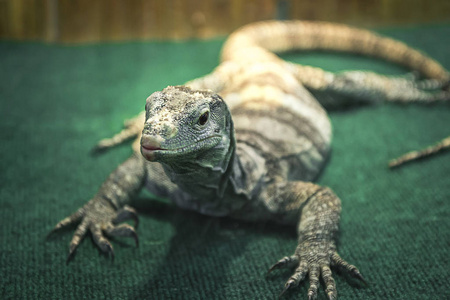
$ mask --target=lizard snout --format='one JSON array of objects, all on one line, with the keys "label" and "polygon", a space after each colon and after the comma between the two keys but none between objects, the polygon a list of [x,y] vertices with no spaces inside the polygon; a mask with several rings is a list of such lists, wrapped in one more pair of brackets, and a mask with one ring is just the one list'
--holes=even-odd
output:
[{"label": "lizard snout", "polygon": [[152,136],[144,133],[141,138],[141,153],[146,159],[150,161],[154,161],[155,159],[155,151],[162,150],[161,146],[161,142],[164,140],[159,136]]}]

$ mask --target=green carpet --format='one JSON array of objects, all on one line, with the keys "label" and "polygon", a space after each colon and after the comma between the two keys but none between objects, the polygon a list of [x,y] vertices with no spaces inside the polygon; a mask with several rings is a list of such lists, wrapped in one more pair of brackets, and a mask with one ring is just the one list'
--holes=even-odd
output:
[{"label": "green carpet", "polygon": [[[293,252],[296,246],[295,229],[269,224],[242,223],[227,218],[218,219],[183,211],[161,200],[149,201],[151,196],[143,191],[136,204],[140,211],[140,248],[135,248],[132,239],[113,239],[116,257],[113,263],[98,251],[89,237],[82,243],[74,260],[66,266],[65,261],[73,230],[62,231],[46,242],[45,236],[57,222],[89,200],[109,173],[132,152],[127,144],[100,156],[90,156],[89,151],[97,141],[120,130],[123,120],[139,112],[149,94],[170,84],[178,84],[210,72],[217,63],[222,40],[215,41],[110,43],[79,46],[48,45],[39,43],[0,42],[0,239],[0,299],[276,299],[291,272],[282,269],[265,278],[266,269],[280,258]],[[331,187],[344,202],[338,251],[344,258],[358,266],[371,285],[366,287],[342,274],[334,274],[340,299],[450,299],[449,277],[450,215],[450,152],[394,171],[387,170],[386,161],[409,150],[422,147],[442,139],[450,133],[450,108],[448,104],[426,106],[384,104],[331,112],[334,132],[332,157],[318,182]],[[400,39],[423,50],[450,69],[450,26],[384,29],[379,32]],[[392,74],[402,74],[405,70],[380,61],[349,55],[322,53],[296,53],[283,56],[290,60],[322,67],[332,71],[361,68]],[[308,284],[304,284],[287,294],[285,299],[306,299]],[[318,299],[326,299],[321,288]]]}]

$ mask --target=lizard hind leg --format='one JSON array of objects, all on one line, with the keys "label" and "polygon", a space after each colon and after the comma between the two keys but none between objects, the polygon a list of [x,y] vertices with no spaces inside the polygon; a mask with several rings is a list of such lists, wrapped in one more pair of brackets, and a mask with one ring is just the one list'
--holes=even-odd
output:
[{"label": "lizard hind leg", "polygon": [[372,72],[364,71],[345,71],[334,75],[328,84],[321,89],[333,95],[339,95],[361,101],[368,102],[378,102],[383,99],[388,102],[409,103],[413,102],[420,103],[431,103],[450,100],[450,92],[445,89],[447,83],[445,80],[429,79],[418,80],[409,76],[386,76]]},{"label": "lizard hind leg", "polygon": [[438,91],[436,92],[443,91],[450,91],[450,80],[445,80],[427,79],[423,79],[421,80],[417,80],[416,83],[416,87],[421,90]]}]

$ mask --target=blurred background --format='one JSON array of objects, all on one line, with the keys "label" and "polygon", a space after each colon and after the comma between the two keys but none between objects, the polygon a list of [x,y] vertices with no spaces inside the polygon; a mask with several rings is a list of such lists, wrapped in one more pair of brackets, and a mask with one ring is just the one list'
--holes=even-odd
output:
[{"label": "blurred background", "polygon": [[365,27],[378,27],[446,22],[450,21],[450,0],[296,0],[146,0],[0,0],[0,38],[10,40],[37,40],[62,43],[76,43],[106,41],[205,38],[224,36],[242,25],[255,21],[271,19],[296,19],[334,21]]}]

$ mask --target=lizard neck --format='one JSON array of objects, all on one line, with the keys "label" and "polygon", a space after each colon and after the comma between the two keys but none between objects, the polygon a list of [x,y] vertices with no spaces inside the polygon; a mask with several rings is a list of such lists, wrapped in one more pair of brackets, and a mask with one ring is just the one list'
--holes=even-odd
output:
[{"label": "lizard neck", "polygon": [[200,201],[211,202],[223,197],[226,188],[229,182],[230,176],[235,165],[236,140],[235,139],[233,123],[230,115],[228,115],[223,137],[220,143],[213,148],[202,151],[196,151],[196,156],[186,161],[180,161],[166,162],[162,163],[165,172],[174,183],[178,185],[181,189]]}]

